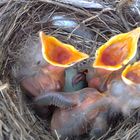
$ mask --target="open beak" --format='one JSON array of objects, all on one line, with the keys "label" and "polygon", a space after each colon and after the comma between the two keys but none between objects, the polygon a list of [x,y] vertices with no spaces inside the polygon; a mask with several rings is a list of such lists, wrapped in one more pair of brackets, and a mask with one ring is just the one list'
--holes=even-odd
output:
[{"label": "open beak", "polygon": [[109,41],[104,44],[96,51],[96,56],[94,64],[93,62],[93,67],[98,68],[102,68],[108,70],[114,71],[119,69],[121,68],[134,58],[136,54],[137,50],[137,44],[140,34],[140,27],[137,28],[127,33],[123,33],[115,36],[110,39]]},{"label": "open beak", "polygon": [[87,58],[90,57],[87,54],[80,52],[74,48],[74,46],[67,44],[61,42],[54,37],[50,36],[48,36],[43,32],[42,31],[39,33],[42,45],[42,53],[45,60],[49,63],[55,66],[64,67],[68,67]]},{"label": "open beak", "polygon": [[124,70],[122,73],[122,78],[125,83],[129,85],[133,85],[140,84],[140,61],[136,62],[132,65],[128,65]]}]

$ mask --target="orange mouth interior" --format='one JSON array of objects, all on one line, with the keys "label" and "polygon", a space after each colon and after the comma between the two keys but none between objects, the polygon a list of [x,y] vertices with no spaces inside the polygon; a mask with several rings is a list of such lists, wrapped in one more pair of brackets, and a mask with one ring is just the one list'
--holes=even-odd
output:
[{"label": "orange mouth interior", "polygon": [[83,60],[89,57],[88,55],[81,52],[80,52],[71,45],[67,44],[61,42],[55,38],[54,37],[45,35],[42,31],[40,34],[40,36],[42,44],[42,52],[45,60],[53,65],[58,66],[67,67],[73,64]]},{"label": "orange mouth interior", "polygon": [[102,68],[108,70],[114,71],[115,70],[121,69],[124,65],[128,64],[128,62],[134,58],[136,54],[137,50],[137,43],[139,38],[140,32],[140,28],[133,30],[127,33],[124,33],[117,35],[113,37],[107,42],[100,47],[96,52],[96,58],[93,64],[93,67],[98,68]]},{"label": "orange mouth interior", "polygon": [[140,84],[140,61],[138,62],[136,62],[132,65],[127,66],[123,72],[122,74],[124,81],[125,81],[129,84],[130,83],[131,84],[132,83],[136,84]]},{"label": "orange mouth interior", "polygon": [[134,82],[138,84],[140,83],[140,78],[137,77],[140,77],[140,73],[139,75],[136,71],[130,71],[132,72],[128,72],[126,76],[127,79],[129,79]]},{"label": "orange mouth interior", "polygon": [[[123,59],[124,61],[127,57],[129,52],[130,52],[130,49],[129,42],[131,42],[127,40],[127,41],[118,42],[114,44],[113,44],[106,48],[102,54],[101,59],[102,64],[110,66],[115,66],[120,64],[123,63]],[[126,47],[127,46],[129,47]]]}]

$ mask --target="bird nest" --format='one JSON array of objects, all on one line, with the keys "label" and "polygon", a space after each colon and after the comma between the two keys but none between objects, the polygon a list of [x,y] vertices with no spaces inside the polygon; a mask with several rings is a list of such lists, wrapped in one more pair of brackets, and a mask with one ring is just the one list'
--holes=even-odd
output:
[{"label": "bird nest", "polygon": [[[128,31],[135,27],[140,26],[140,7],[137,7],[136,3],[132,3],[128,0],[120,1],[101,1],[99,2],[105,6],[102,8],[90,8],[76,7],[73,5],[69,5],[69,3],[62,3],[58,1],[44,0],[37,1],[31,0],[13,0],[7,1],[5,0],[0,3],[0,56],[0,70],[1,74],[0,91],[0,139],[2,140],[6,139],[23,140],[44,140],[48,139],[52,140],[56,139],[60,139],[56,131],[56,135],[55,137],[51,134],[48,122],[38,117],[32,108],[32,106],[23,93],[17,81],[13,75],[16,73],[16,69],[15,65],[18,64],[20,53],[26,44],[28,39],[32,37],[38,37],[38,32],[42,30],[49,34],[53,35],[59,38],[64,42],[66,42],[75,46],[80,50],[90,55],[90,59],[87,60],[86,63],[90,63],[90,61],[94,59],[95,50],[102,44],[108,40],[112,36],[119,33]],[[120,120],[114,128],[110,127],[107,133],[98,139],[111,139],[115,140],[122,139],[140,139],[140,126],[139,113],[136,111],[129,117],[124,120]],[[72,19],[72,21],[76,21],[77,25],[69,29],[63,28],[60,22],[56,23],[57,17],[65,16],[66,20]],[[94,139],[94,135],[91,134],[90,136],[86,135],[79,137],[69,138],[74,140],[83,139]],[[85,61],[77,65],[77,66],[85,65]],[[110,122],[115,121],[119,119],[119,117],[115,117],[116,120],[110,120]],[[51,17],[55,17],[55,20]]]}]

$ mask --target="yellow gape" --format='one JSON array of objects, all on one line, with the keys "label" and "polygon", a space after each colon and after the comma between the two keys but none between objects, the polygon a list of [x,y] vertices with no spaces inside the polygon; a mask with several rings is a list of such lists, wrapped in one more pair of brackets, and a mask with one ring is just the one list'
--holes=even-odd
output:
[{"label": "yellow gape", "polygon": [[124,70],[122,73],[122,78],[125,83],[129,85],[131,85],[140,84],[140,61],[136,62],[132,65],[128,65]]},{"label": "yellow gape", "polygon": [[121,68],[125,65],[131,60],[135,57],[137,50],[137,44],[140,34],[140,27],[137,28],[127,33],[123,33],[115,36],[113,37],[107,42],[100,47],[96,52],[96,58],[94,64],[93,62],[93,67],[107,69],[112,71],[117,70]]},{"label": "yellow gape", "polygon": [[74,46],[67,44],[61,42],[54,37],[45,35],[45,32],[44,34],[41,30],[40,35],[42,46],[42,53],[45,60],[51,64],[56,66],[63,67],[68,67],[72,65],[89,57],[87,54],[80,52],[74,48]]}]

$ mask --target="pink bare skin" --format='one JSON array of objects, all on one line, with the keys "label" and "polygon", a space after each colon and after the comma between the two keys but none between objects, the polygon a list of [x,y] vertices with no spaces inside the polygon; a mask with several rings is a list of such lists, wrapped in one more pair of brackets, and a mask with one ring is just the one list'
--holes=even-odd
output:
[{"label": "pink bare skin", "polygon": [[[28,76],[22,79],[20,83],[23,89],[27,91],[28,92],[24,92],[29,96],[32,97],[36,97],[45,91],[61,91],[64,85],[64,68],[52,66],[53,65],[48,65],[41,67],[39,71],[35,74],[30,76]],[[45,106],[41,106],[34,104],[34,106],[33,106],[35,110],[38,115],[39,116],[44,119],[48,118],[51,114],[54,109],[53,107],[53,109],[50,107]]]},{"label": "pink bare skin", "polygon": [[110,82],[111,78],[112,71],[110,71],[103,69],[96,68],[96,69],[92,67],[88,67],[90,68],[87,68],[80,72],[80,74],[76,75],[73,80],[73,82],[74,84],[79,82],[82,78],[85,74],[86,75],[86,79],[88,83],[88,87],[97,89],[98,91],[103,92],[107,90],[107,84]]},{"label": "pink bare skin", "polygon": [[64,68],[54,66],[50,65],[46,65],[46,66],[41,67],[39,72],[35,74],[24,78],[21,82],[21,86],[31,94],[31,96],[35,97],[42,93],[44,90],[49,91],[58,91],[62,90],[64,83]]},{"label": "pink bare skin", "polygon": [[73,136],[80,135],[85,133],[90,129],[99,113],[104,111],[106,110],[104,106],[102,106],[102,102],[104,97],[104,95],[99,93],[98,91],[92,88],[86,88],[79,91],[73,92],[66,92],[68,93],[62,92],[45,92],[45,94],[37,96],[34,102],[40,105],[54,105],[58,107],[58,109],[56,109],[52,117],[51,123],[51,127],[52,131],[56,130],[58,134],[59,134],[63,137],[68,136]]},{"label": "pink bare skin", "polygon": [[121,78],[120,74],[121,75],[120,73],[122,72],[122,69],[121,69],[117,71],[111,71],[103,69],[95,68],[97,69],[90,68],[87,73],[87,75],[88,87],[97,89],[98,91],[103,92],[107,91],[108,86],[111,82],[111,81],[115,79],[119,79]]},{"label": "pink bare skin", "polygon": [[33,37],[29,37],[26,42],[22,49],[21,49],[19,57],[19,61],[16,65],[16,72],[13,72],[13,74],[17,80],[20,84],[22,88],[26,90],[28,92],[25,92],[28,96],[35,97],[37,96],[43,92],[43,90],[50,91],[59,91],[62,89],[64,82],[64,72],[65,68],[54,66],[50,64],[43,58],[41,45],[41,41],[37,38]]},{"label": "pink bare skin", "polygon": [[101,108],[91,109],[89,108],[96,103],[96,102],[102,98],[102,97],[98,91],[91,89],[90,89],[86,88],[88,89],[84,89],[79,93],[75,93],[79,96],[75,95],[75,98],[77,98],[77,105],[72,107],[73,108],[65,109],[57,109],[54,113],[52,118],[51,125],[52,130],[56,130],[57,132],[63,136],[69,136],[80,135],[86,133],[91,127],[99,113],[105,109]]}]

